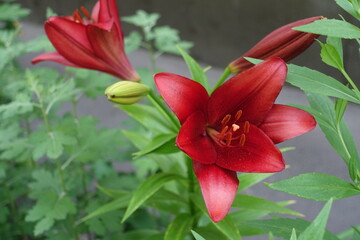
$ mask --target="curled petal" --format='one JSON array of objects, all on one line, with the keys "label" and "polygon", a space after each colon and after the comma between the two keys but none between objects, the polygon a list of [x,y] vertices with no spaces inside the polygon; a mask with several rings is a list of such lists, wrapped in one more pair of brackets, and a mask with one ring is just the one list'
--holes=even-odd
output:
[{"label": "curled petal", "polygon": [[282,170],[286,167],[281,153],[271,140],[262,130],[251,124],[250,126],[244,142],[241,146],[220,146],[216,145],[218,158],[217,159],[216,164],[221,167],[232,171],[236,171],[254,173],[264,173],[277,172]]},{"label": "curled petal", "polygon": [[307,49],[314,41],[319,35],[297,31],[292,29],[292,28],[310,23],[323,17],[318,16],[305,19],[290,23],[279,28],[269,34],[265,37],[253,47],[249,51],[239,58],[229,64],[229,66],[232,72],[235,73],[243,71],[253,66],[254,65],[243,58],[245,57],[249,57],[261,59],[265,60],[274,57],[281,57],[284,61],[288,61],[294,58]]},{"label": "curled petal", "polygon": [[206,164],[210,164],[215,163],[216,157],[216,152],[212,140],[208,137],[205,129],[206,121],[205,117],[203,113],[198,111],[189,116],[184,123],[181,128],[178,136],[176,140],[177,146],[191,158],[196,161]]},{"label": "curled petal", "polygon": [[227,170],[219,167],[214,164],[208,165],[202,164],[194,161],[193,164],[194,171],[198,179],[201,189],[204,200],[208,211],[211,218],[214,222],[218,222],[224,218],[228,212],[235,197],[238,188],[239,182],[237,177],[236,172]]},{"label": "curled petal", "polygon": [[209,107],[209,122],[214,127],[218,127],[222,119],[228,114],[235,116],[238,111],[242,109],[242,116],[240,120],[248,121],[256,125],[260,124],[267,113],[271,108],[281,89],[285,81],[287,72],[287,67],[284,61],[279,58],[272,58],[261,63],[235,76],[226,82],[214,91],[209,100],[208,109]]},{"label": "curled petal", "polygon": [[93,22],[94,23],[98,23],[99,16],[100,6],[100,1],[97,1],[97,2],[94,6],[92,10],[91,17],[91,18]]},{"label": "curled petal", "polygon": [[272,139],[275,144],[279,143],[311,131],[316,126],[316,122],[313,116],[307,112],[297,108],[289,106],[275,104],[269,112],[265,118],[263,122],[259,127],[261,129]]},{"label": "curled petal", "polygon": [[136,72],[132,67],[125,53],[124,48],[124,44],[121,38],[118,37],[119,35],[118,31],[113,22],[114,21],[109,21],[109,22],[97,24],[91,24],[87,25],[86,29],[93,51],[95,55],[103,60],[112,70],[112,74],[122,79],[136,81],[140,79],[140,78]]},{"label": "curled petal", "polygon": [[197,111],[202,111],[200,112],[206,113],[206,108],[208,99],[208,95],[204,87],[198,83],[192,80],[175,74],[165,73],[157,73],[154,77],[157,88],[161,95],[164,99],[167,104],[177,116],[181,124],[184,122],[189,115]]},{"label": "curled petal", "polygon": [[72,67],[79,67],[79,66],[69,61],[59,54],[60,53],[54,52],[48,52],[50,53],[45,53],[40,55],[36,57],[32,60],[32,64],[35,64],[42,61],[51,61],[56,62],[60,64]]}]

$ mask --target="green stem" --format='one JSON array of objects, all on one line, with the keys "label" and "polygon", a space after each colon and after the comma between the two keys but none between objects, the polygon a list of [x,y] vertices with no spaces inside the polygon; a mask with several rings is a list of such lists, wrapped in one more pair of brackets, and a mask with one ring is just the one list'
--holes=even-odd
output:
[{"label": "green stem", "polygon": [[193,169],[192,160],[193,159],[189,158],[186,154],[185,158],[187,166],[188,184],[188,202],[189,212],[191,216],[194,216],[194,220],[192,225],[192,229],[195,229],[197,226],[198,225],[196,217],[196,209],[194,204],[192,200],[191,201],[191,197],[195,192],[195,181]]},{"label": "green stem", "polygon": [[341,68],[343,69],[340,69],[341,72],[352,87],[353,89],[357,91],[357,93],[360,93],[359,89],[357,87],[350,77],[345,70],[346,69]]},{"label": "green stem", "polygon": [[341,132],[340,126],[341,125],[337,124],[337,132],[340,139],[341,144],[342,144],[346,154],[350,161],[351,158],[351,155],[349,151],[343,138],[343,136]]},{"label": "green stem", "polygon": [[57,169],[59,173],[61,186],[63,193],[64,194],[66,194],[66,189],[63,173],[63,169],[62,171],[61,165],[58,159],[59,158],[55,159],[55,164],[56,162]]},{"label": "green stem", "polygon": [[176,132],[180,129],[180,126],[178,121],[175,117],[170,111],[160,100],[155,94],[154,91],[151,90],[149,94],[148,93],[148,98],[150,101],[154,106],[154,107],[158,109],[164,117],[166,117],[173,127]]},{"label": "green stem", "polygon": [[212,92],[216,89],[223,84],[228,77],[230,74],[231,76],[231,72],[229,67],[225,68],[225,69],[223,73],[218,80],[217,83],[216,83],[211,91]]}]

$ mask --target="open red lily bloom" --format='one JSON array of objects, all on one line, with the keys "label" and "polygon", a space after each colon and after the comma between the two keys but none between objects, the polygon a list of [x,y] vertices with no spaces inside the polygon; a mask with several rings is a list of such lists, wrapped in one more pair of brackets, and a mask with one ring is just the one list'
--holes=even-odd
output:
[{"label": "open red lily bloom", "polygon": [[284,83],[287,72],[287,67],[283,60],[276,58],[272,58],[249,69],[233,77],[218,88],[209,96],[204,87],[194,81],[178,75],[166,73],[155,74],[155,81],[158,89],[165,101],[178,118],[182,126],[176,140],[177,146],[193,160],[194,171],[199,181],[202,192],[210,216],[216,223],[224,218],[230,208],[236,194],[239,182],[235,172],[266,173],[284,170],[285,164],[281,153],[275,144],[305,133],[313,129],[316,123],[312,115],[302,110],[292,107],[274,103]]},{"label": "open red lily bloom", "polygon": [[239,58],[235,60],[229,64],[230,71],[233,73],[238,73],[247,69],[253,66],[253,64],[243,58],[245,57],[250,57],[265,60],[274,57],[280,57],[285,61],[289,61],[297,56],[307,49],[314,41],[319,35],[292,30],[292,28],[308,24],[316,20],[322,19],[323,17],[316,16],[318,17],[313,17],[296,21],[283,26],[275,30],[269,34],[265,37],[247,52]]},{"label": "open red lily bloom", "polygon": [[[76,10],[72,16],[60,17],[50,17],[45,23],[45,31],[49,39],[57,51],[43,54],[33,59],[31,63],[36,63],[42,61],[53,61],[68,66],[98,70],[104,72],[111,74],[121,79],[127,80],[138,81],[140,78],[129,62],[124,50],[124,40],[122,30],[120,24],[119,16],[115,0],[99,0],[94,7],[91,15],[83,6],[80,10]],[[81,12],[86,17],[82,17]]]}]

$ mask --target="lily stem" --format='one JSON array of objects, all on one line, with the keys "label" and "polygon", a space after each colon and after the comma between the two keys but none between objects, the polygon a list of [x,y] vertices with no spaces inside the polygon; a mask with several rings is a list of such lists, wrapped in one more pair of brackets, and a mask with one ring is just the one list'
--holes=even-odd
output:
[{"label": "lily stem", "polygon": [[225,68],[225,69],[223,73],[220,77],[217,82],[214,86],[211,92],[212,92],[224,83],[225,81],[231,73],[230,68],[229,67]]},{"label": "lily stem", "polygon": [[352,87],[356,92],[358,97],[359,97],[360,92],[357,86],[356,85],[347,73],[344,68],[341,68],[340,71]]},{"label": "lily stem", "polygon": [[192,163],[192,159],[187,156],[185,156],[185,158],[187,166],[188,184],[188,193],[189,197],[188,198],[189,212],[191,216],[194,216],[194,220],[192,225],[192,229],[194,229],[196,228],[198,223],[197,222],[195,205],[191,199],[192,196],[195,192],[195,181]]},{"label": "lily stem", "polygon": [[155,94],[153,90],[152,89],[148,95],[149,102],[150,101],[154,106],[154,107],[158,109],[164,117],[168,118],[167,119],[171,124],[174,128],[175,131],[177,131],[181,128],[180,127],[178,120],[175,117],[170,111],[160,100]]}]

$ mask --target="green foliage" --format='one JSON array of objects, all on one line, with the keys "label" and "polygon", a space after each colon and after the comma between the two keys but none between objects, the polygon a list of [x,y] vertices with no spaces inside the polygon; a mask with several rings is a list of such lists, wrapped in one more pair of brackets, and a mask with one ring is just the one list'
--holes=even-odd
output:
[{"label": "green foliage", "polygon": [[318,215],[308,227],[300,234],[299,239],[300,240],[302,240],[323,239],[326,228],[326,226],[328,218],[332,204],[332,199],[330,199],[325,205]]},{"label": "green foliage", "polygon": [[321,20],[317,20],[312,23],[294,28],[294,30],[313,33],[327,36],[348,39],[356,39],[360,38],[360,29],[354,25],[349,23],[345,21],[334,19],[323,19]]},{"label": "green foliage", "polygon": [[275,190],[283,191],[290,194],[296,195],[300,197],[314,200],[319,201],[326,201],[332,198],[335,199],[339,199],[348,197],[360,194],[360,189],[359,189],[350,183],[343,180],[334,176],[320,173],[306,173],[287,179],[276,182],[275,183],[267,184],[268,187]]},{"label": "green foliage", "polygon": [[192,226],[194,220],[194,216],[192,216],[186,213],[184,213],[176,216],[170,224],[165,233],[165,235],[164,240],[183,240],[189,232]]},{"label": "green foliage", "polygon": [[205,240],[205,238],[204,238],[199,234],[196,232],[192,230],[191,231],[191,232],[196,240]]},{"label": "green foliage", "polygon": [[29,15],[30,11],[30,10],[23,8],[21,8],[20,4],[1,4],[0,7],[0,21],[15,21],[19,19],[28,15]]}]

